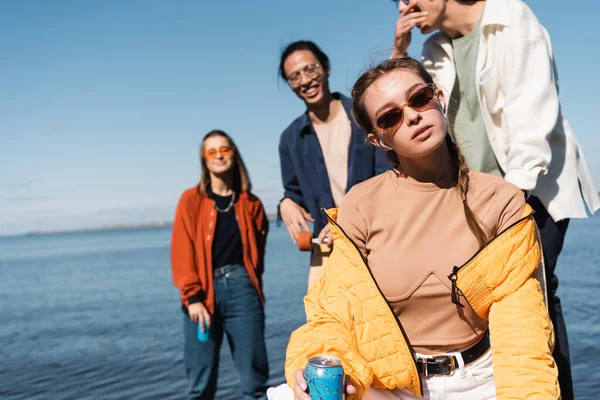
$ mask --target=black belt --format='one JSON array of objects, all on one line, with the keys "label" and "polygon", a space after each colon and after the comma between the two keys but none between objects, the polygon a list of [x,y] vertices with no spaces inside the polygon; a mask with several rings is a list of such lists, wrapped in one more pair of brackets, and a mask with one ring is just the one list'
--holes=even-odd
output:
[{"label": "black belt", "polygon": [[[458,362],[455,356],[445,355],[439,356],[427,357],[423,358],[419,357],[416,362],[418,372],[423,376],[448,375],[452,374],[458,366]],[[472,347],[462,352],[461,355],[465,364],[466,365],[474,361],[486,353],[490,347],[489,331],[486,331],[482,339]]]},{"label": "black belt", "polygon": [[226,274],[240,268],[244,269],[244,266],[239,264],[228,264],[214,269],[213,272],[213,278],[218,278],[228,275]]}]

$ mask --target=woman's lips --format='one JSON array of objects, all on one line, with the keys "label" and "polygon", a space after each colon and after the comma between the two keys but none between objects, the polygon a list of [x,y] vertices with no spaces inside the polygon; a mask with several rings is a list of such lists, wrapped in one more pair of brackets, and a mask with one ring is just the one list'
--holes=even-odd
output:
[{"label": "woman's lips", "polygon": [[411,138],[411,140],[418,141],[424,141],[430,137],[433,130],[433,126],[429,125],[421,128],[414,132]]}]

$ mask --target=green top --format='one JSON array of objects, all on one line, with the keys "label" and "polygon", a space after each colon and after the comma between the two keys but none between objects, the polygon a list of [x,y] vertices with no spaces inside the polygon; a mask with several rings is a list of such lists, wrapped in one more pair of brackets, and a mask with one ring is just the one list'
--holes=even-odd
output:
[{"label": "green top", "polygon": [[454,62],[456,70],[456,79],[449,103],[448,116],[450,123],[452,136],[463,154],[469,167],[474,170],[499,175],[503,175],[494,154],[487,133],[477,94],[476,71],[477,54],[481,34],[480,21],[471,33],[461,38],[452,40],[452,44],[454,52]]}]

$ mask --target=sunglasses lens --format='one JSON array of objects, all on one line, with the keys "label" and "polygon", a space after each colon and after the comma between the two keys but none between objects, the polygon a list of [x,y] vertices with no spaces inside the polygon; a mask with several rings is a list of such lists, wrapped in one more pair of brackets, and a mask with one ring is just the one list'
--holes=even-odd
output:
[{"label": "sunglasses lens", "polygon": [[433,88],[429,86],[425,86],[414,93],[411,97],[409,103],[409,107],[416,109],[421,108],[427,105],[431,102],[434,97],[435,92]]},{"label": "sunglasses lens", "polygon": [[216,158],[217,154],[217,150],[215,149],[210,149],[205,152],[205,158],[210,159]]},{"label": "sunglasses lens", "polygon": [[230,147],[223,147],[219,150],[222,156],[227,157],[233,155],[233,149]]},{"label": "sunglasses lens", "polygon": [[205,152],[205,158],[208,159],[212,159],[217,158],[219,154],[223,157],[228,157],[233,155],[233,149],[230,147],[222,147],[218,149],[210,149]]},{"label": "sunglasses lens", "polygon": [[383,130],[389,129],[397,125],[401,121],[403,113],[401,109],[395,109],[386,113],[379,118],[376,123],[378,127]]}]

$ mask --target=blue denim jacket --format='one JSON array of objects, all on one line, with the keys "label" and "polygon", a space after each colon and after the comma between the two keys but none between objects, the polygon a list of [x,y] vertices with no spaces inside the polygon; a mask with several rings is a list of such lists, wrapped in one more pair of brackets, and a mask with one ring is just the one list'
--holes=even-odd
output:
[{"label": "blue denim jacket", "polygon": [[[282,178],[284,189],[284,198],[289,198],[307,210],[315,218],[313,236],[317,236],[327,223],[327,219],[321,208],[329,209],[334,206],[328,175],[321,147],[307,112],[305,112],[288,126],[280,137],[279,149]],[[367,144],[365,132],[352,121],[349,150],[347,191],[356,184],[366,180],[391,168],[386,159],[385,152]],[[345,110],[350,119],[352,99],[335,92],[333,97],[341,99]]]}]

